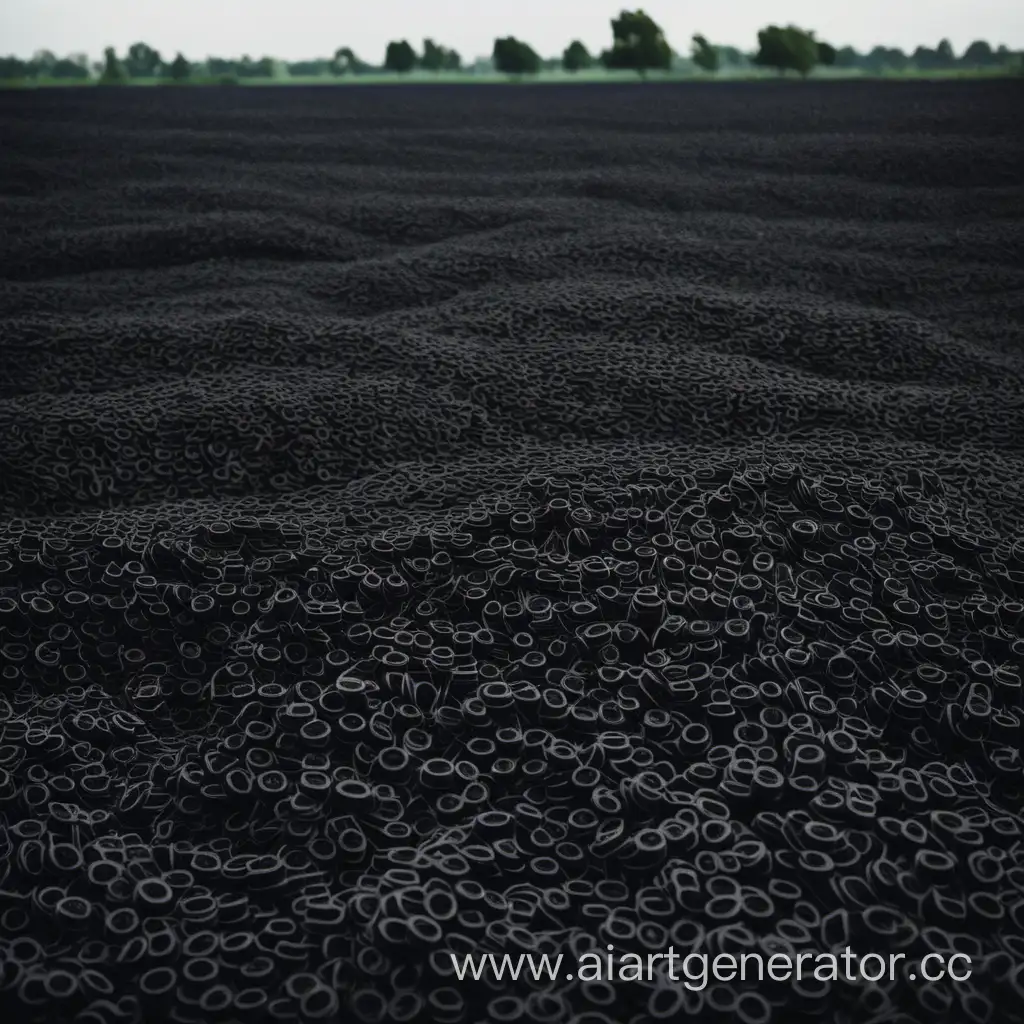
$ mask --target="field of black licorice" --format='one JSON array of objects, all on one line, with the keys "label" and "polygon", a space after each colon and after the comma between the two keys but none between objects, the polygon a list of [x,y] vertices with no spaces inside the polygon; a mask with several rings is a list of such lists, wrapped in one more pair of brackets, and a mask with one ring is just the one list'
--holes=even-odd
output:
[{"label": "field of black licorice", "polygon": [[[642,86],[53,90],[0,94],[0,1009],[8,1020],[110,1024],[163,1020],[603,1024],[691,1021],[1003,1024],[1024,1019],[1024,195],[1019,82],[923,82]],[[662,960],[644,976],[565,977],[586,954],[614,947],[614,966],[648,954],[903,953],[897,978],[828,978],[674,981]],[[458,980],[451,955],[562,954],[561,977]],[[924,982],[922,958],[969,956],[969,980]]]}]

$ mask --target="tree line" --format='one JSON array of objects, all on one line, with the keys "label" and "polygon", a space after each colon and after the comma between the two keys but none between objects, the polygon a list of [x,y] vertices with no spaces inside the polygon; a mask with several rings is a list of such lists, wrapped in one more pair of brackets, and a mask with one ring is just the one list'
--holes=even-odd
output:
[{"label": "tree line", "polygon": [[[838,48],[816,38],[814,32],[793,26],[770,25],[757,33],[757,48],[745,53],[732,46],[714,45],[701,34],[693,35],[687,59],[672,49],[660,26],[642,10],[624,11],[611,20],[612,46],[594,56],[579,39],[571,42],[559,57],[541,58],[530,44],[511,36],[496,39],[485,68],[515,77],[559,69],[573,73],[596,67],[612,70],[632,70],[644,77],[649,71],[665,71],[687,60],[703,72],[714,73],[723,68],[759,67],[807,76],[817,65],[873,73],[998,68],[1020,64],[1021,55],[978,39],[957,56],[948,40],[942,40],[935,49],[920,45],[910,55],[898,48],[879,46],[864,54],[849,46]],[[332,57],[286,63],[269,57],[229,59],[210,57],[196,64],[180,53],[167,62],[157,50],[142,42],[131,45],[123,56],[108,46],[103,61],[92,65],[84,53],[60,58],[44,49],[25,62],[16,57],[0,57],[0,79],[96,80],[107,85],[139,80],[187,81],[201,77],[228,82],[254,78],[345,76],[384,72],[406,74],[417,69],[434,73],[467,71],[458,52],[425,38],[418,52],[406,39],[388,42],[381,66],[362,61],[349,47],[338,48]]]}]

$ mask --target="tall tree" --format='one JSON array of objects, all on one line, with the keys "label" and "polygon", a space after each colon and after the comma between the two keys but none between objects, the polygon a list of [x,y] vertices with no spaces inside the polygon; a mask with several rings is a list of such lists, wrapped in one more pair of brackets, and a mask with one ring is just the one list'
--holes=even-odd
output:
[{"label": "tall tree", "polygon": [[461,57],[456,51],[437,44],[432,39],[423,39],[423,53],[419,60],[420,67],[430,72],[449,71],[458,71],[461,66]]},{"label": "tall tree", "polygon": [[103,70],[97,82],[102,85],[117,85],[124,84],[127,80],[127,74],[113,47],[107,47],[104,51],[104,63]]},{"label": "tall tree", "polygon": [[893,47],[885,50],[885,58],[889,67],[893,70],[899,72],[906,71],[910,63],[910,59],[900,47]]},{"label": "tall tree", "polygon": [[862,56],[852,47],[848,46],[844,46],[837,51],[836,55],[835,66],[838,67],[848,69],[860,66],[863,60]]},{"label": "tall tree", "polygon": [[124,60],[124,67],[129,77],[137,79],[155,77],[158,73],[162,63],[159,52],[143,42],[137,42],[130,46]]},{"label": "tall tree", "polygon": [[641,9],[634,11],[621,11],[619,17],[612,20],[613,46],[601,56],[605,66],[611,69],[633,69],[644,78],[648,70],[659,69],[667,70],[671,65],[672,51],[660,27]]},{"label": "tall tree", "polygon": [[956,63],[956,57],[949,39],[944,39],[940,41],[936,50],[937,66],[942,69],[946,69],[954,67]]},{"label": "tall tree", "polygon": [[4,57],[0,57],[0,80],[14,81],[23,79],[30,76],[30,67],[29,63],[13,55]]},{"label": "tall tree", "polygon": [[541,60],[539,56],[530,45],[511,36],[495,40],[492,56],[494,66],[500,73],[516,76],[527,74],[535,74],[540,70]]},{"label": "tall tree", "polygon": [[416,53],[410,44],[405,40],[390,42],[387,46],[384,65],[386,70],[399,73],[407,73],[415,67],[416,61]]},{"label": "tall tree", "polygon": [[46,77],[51,76],[58,61],[56,54],[49,50],[43,49],[35,52],[30,60],[29,64],[34,74]]},{"label": "tall tree", "polygon": [[914,51],[911,59],[915,67],[919,70],[924,71],[928,71],[937,69],[939,65],[938,55],[936,51],[928,47],[922,46],[918,46]]},{"label": "tall tree", "polygon": [[778,70],[781,74],[788,70],[795,70],[804,78],[817,63],[819,56],[818,45],[812,33],[800,29],[795,26],[782,27],[771,25],[758,32],[759,49],[754,58],[754,64]]},{"label": "tall tree", "polygon": [[997,62],[996,56],[991,47],[986,41],[976,40],[968,46],[961,58],[960,63],[969,67],[988,67]]},{"label": "tall tree", "polygon": [[757,66],[775,69],[781,74],[788,68],[789,56],[784,37],[782,27],[771,25],[758,32],[758,48],[753,61]]},{"label": "tall tree", "polygon": [[439,72],[444,66],[445,52],[443,48],[434,43],[432,39],[424,39],[423,44],[423,51],[420,61],[420,66],[425,70],[433,72]]},{"label": "tall tree", "polygon": [[826,42],[818,42],[818,63],[826,67],[831,67],[835,65],[837,60],[838,54],[836,49]]},{"label": "tall tree", "polygon": [[717,72],[719,65],[719,51],[709,43],[707,39],[701,34],[695,34],[692,38],[691,57],[695,65],[705,71],[711,73]]},{"label": "tall tree", "polygon": [[565,71],[572,73],[589,68],[593,62],[591,55],[584,44],[578,40],[573,40],[564,51],[562,57],[562,66]]},{"label": "tall tree", "polygon": [[191,76],[191,66],[188,60],[179,52],[169,66],[168,70],[168,74],[171,80],[177,82],[184,82]]}]

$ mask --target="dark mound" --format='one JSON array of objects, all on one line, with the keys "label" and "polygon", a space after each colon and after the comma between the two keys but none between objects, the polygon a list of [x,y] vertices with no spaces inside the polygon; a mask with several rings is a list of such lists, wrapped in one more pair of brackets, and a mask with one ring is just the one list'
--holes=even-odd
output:
[{"label": "dark mound", "polygon": [[[0,1011],[10,1020],[83,1021],[649,1022],[654,1020],[1007,1022],[1024,1020],[1024,197],[1017,83],[781,84],[770,86],[52,91],[0,96],[0,326],[4,375],[0,411]],[[898,972],[881,980],[671,981],[662,960],[650,974],[566,980],[583,953],[611,948],[626,967],[631,953],[901,954]],[[458,981],[451,954],[563,954],[558,975]],[[924,982],[922,960],[967,956],[970,979]]]}]

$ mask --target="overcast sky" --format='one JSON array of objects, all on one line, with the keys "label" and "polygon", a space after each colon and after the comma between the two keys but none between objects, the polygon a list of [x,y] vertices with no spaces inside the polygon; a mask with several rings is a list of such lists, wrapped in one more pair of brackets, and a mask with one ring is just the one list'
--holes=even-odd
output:
[{"label": "overcast sky", "polygon": [[[26,57],[42,47],[61,55],[82,50],[97,58],[108,44],[123,52],[132,42],[145,41],[167,55],[180,50],[193,60],[208,56],[268,55],[288,60],[331,55],[339,46],[348,46],[367,61],[381,61],[387,41],[406,37],[418,50],[425,36],[459,51],[466,60],[490,53],[495,36],[514,35],[530,43],[543,56],[556,56],[575,37],[595,52],[610,45],[610,19],[626,3],[589,0],[319,0],[0,0],[0,52]],[[959,54],[974,38],[1024,49],[1024,2],[1020,0],[717,0],[690,4],[683,0],[649,0],[642,6],[661,25],[675,50],[686,53],[692,33],[701,32],[713,42],[754,49],[757,29],[768,23],[794,23],[839,46],[849,44],[863,50],[880,43],[909,50],[920,44],[934,46],[946,36]]]}]

